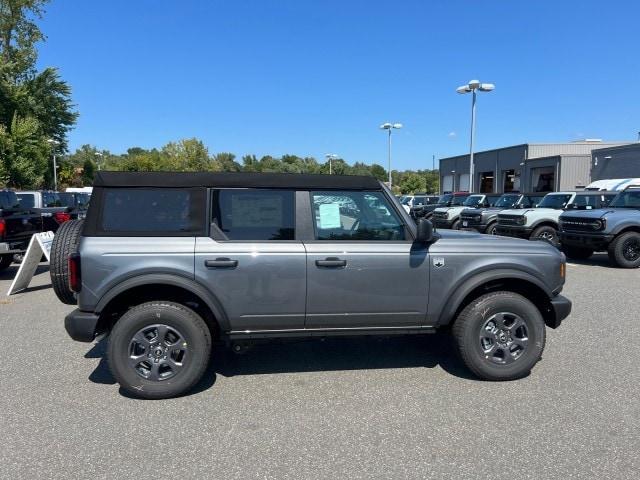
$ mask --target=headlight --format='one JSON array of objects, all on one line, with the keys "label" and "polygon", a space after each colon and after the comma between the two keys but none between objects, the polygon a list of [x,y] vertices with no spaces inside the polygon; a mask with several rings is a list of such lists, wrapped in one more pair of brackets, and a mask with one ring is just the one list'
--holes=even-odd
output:
[{"label": "headlight", "polygon": [[526,215],[525,217],[524,215],[516,219],[515,223],[518,225],[525,225],[527,221]]},{"label": "headlight", "polygon": [[595,230],[602,230],[604,229],[606,225],[606,221],[603,219],[601,220],[596,220],[593,222],[592,223],[592,228]]}]

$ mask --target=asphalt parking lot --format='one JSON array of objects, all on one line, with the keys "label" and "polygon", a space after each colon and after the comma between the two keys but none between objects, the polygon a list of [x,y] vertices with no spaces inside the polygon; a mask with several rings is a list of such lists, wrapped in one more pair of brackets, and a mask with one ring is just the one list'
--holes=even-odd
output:
[{"label": "asphalt parking lot", "polygon": [[549,330],[544,358],[528,378],[508,383],[491,383],[474,380],[454,356],[447,336],[319,340],[258,346],[243,356],[218,349],[206,378],[189,397],[163,401],[141,401],[121,395],[102,358],[104,343],[84,344],[71,341],[63,330],[63,316],[73,308],[59,303],[51,289],[46,265],[41,266],[28,292],[5,298],[15,267],[0,274],[0,366],[0,478],[280,478],[532,478],[640,478],[640,308],[640,272],[609,267],[605,256],[598,255],[588,262],[569,266],[565,294],[574,301],[573,313],[558,330]]}]

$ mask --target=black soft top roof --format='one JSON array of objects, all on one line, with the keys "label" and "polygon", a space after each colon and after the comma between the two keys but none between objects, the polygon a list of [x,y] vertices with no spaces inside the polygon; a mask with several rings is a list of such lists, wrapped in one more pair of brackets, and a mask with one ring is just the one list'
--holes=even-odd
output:
[{"label": "black soft top roof", "polygon": [[120,172],[98,171],[94,180],[93,187],[163,187],[167,188],[184,187],[252,188],[316,189],[355,190],[381,190],[382,186],[376,178],[371,176],[273,173],[243,173],[221,172]]}]

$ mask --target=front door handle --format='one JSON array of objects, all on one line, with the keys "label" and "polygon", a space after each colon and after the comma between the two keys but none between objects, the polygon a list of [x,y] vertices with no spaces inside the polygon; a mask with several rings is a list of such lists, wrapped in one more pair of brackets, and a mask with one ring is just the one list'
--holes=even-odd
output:
[{"label": "front door handle", "polygon": [[205,260],[204,264],[208,268],[234,268],[238,266],[238,261],[227,258],[217,258],[213,260]]},{"label": "front door handle", "polygon": [[316,260],[315,262],[316,266],[321,267],[344,267],[347,265],[347,261],[342,259],[340,259],[337,257],[329,257],[323,260]]}]

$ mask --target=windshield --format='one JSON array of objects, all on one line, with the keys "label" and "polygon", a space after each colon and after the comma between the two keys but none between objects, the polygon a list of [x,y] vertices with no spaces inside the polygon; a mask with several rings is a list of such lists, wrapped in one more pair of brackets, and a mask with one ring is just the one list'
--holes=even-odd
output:
[{"label": "windshield", "polygon": [[627,190],[619,193],[609,205],[609,207],[618,208],[631,208],[640,209],[640,190]]},{"label": "windshield", "polygon": [[422,196],[420,197],[415,197],[414,199],[413,206],[416,206],[425,205],[426,201],[426,197]]},{"label": "windshield", "polygon": [[472,195],[468,197],[467,197],[462,204],[463,206],[476,207],[482,203],[484,199],[484,195]]},{"label": "windshield", "polygon": [[537,207],[539,208],[543,208],[560,209],[565,208],[571,197],[571,194],[547,194]]},{"label": "windshield", "polygon": [[515,206],[520,197],[519,195],[504,195],[499,198],[499,200],[495,203],[495,207],[507,208],[511,208]]},{"label": "windshield", "polygon": [[76,203],[75,194],[71,193],[59,193],[58,195],[63,206],[71,207],[75,207]]},{"label": "windshield", "polygon": [[407,196],[405,196],[401,198],[400,201],[402,205],[409,205],[413,197]]},{"label": "windshield", "polygon": [[454,196],[454,197],[451,203],[451,206],[461,206],[465,203],[464,202],[468,197],[468,195],[463,195],[465,196]]},{"label": "windshield", "polygon": [[437,205],[446,205],[453,199],[453,195],[449,194],[448,194],[440,196],[437,202]]}]

